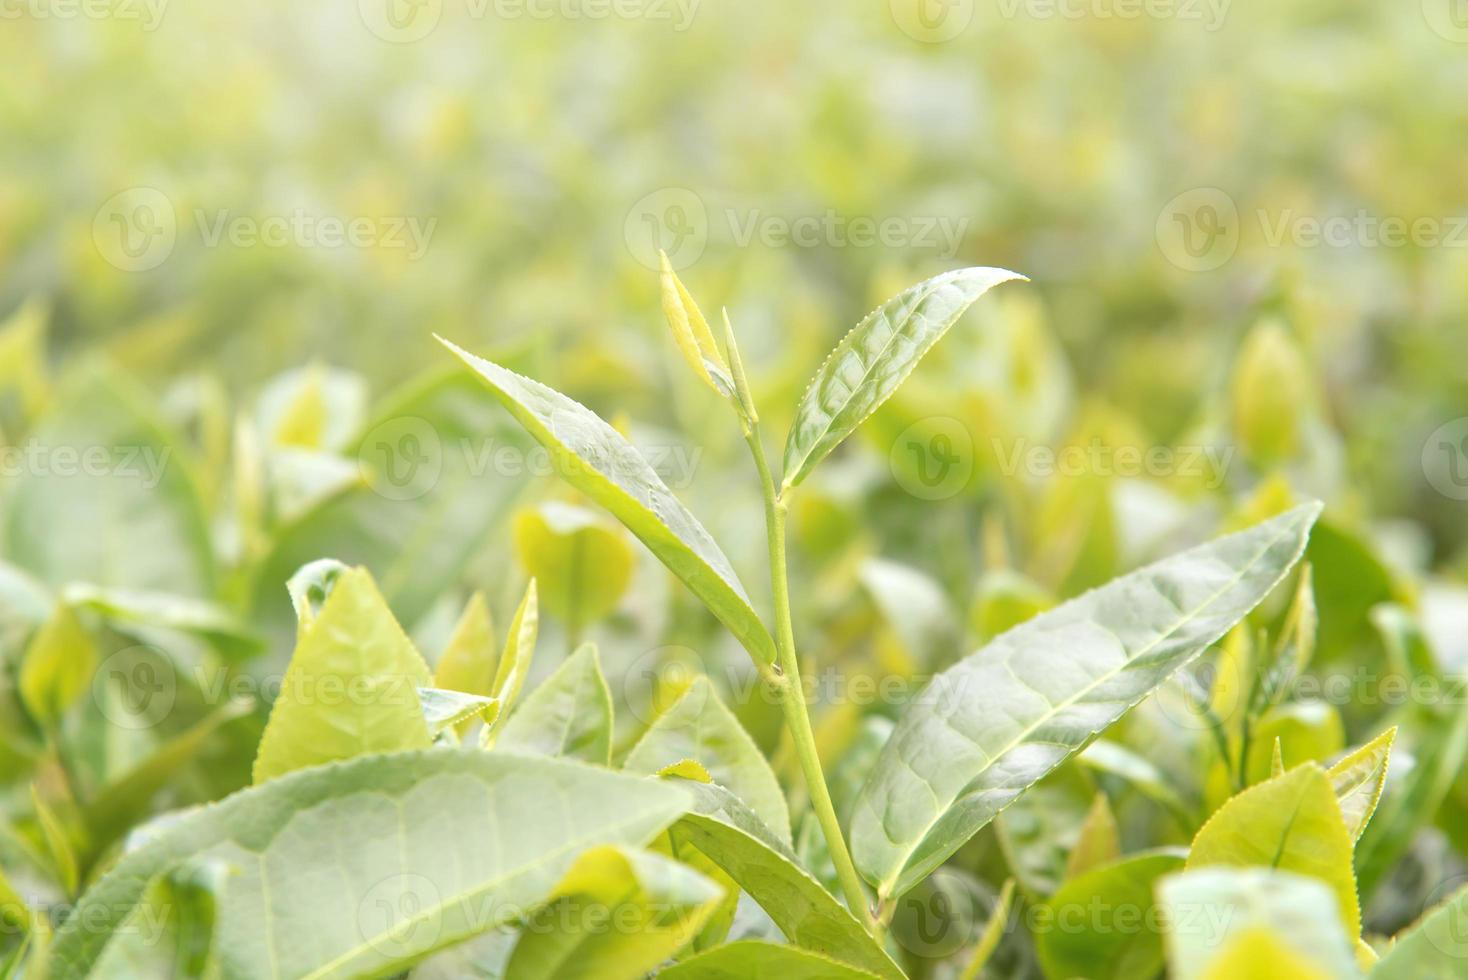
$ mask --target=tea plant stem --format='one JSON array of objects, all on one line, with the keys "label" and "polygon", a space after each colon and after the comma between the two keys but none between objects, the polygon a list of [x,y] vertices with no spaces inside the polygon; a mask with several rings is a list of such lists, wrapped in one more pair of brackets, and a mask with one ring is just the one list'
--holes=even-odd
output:
[{"label": "tea plant stem", "polygon": [[764,451],[757,424],[746,424],[745,434],[759,472],[764,496],[773,600],[776,622],[776,647],[784,682],[778,686],[785,723],[803,772],[809,798],[823,833],[846,901],[853,914],[871,930],[872,918],[865,892],[851,858],[826,783],[812,730],[799,669],[790,608],[785,529],[786,505],[777,492]]}]

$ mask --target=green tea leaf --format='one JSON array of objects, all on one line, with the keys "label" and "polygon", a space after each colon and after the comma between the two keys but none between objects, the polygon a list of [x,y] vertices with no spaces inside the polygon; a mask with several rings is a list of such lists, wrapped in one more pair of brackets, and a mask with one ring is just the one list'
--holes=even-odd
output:
[{"label": "green tea leaf", "polygon": [[501,750],[537,755],[573,757],[604,766],[610,764],[613,723],[613,707],[611,694],[601,670],[596,646],[584,645],[569,657],[551,676],[532,692],[503,725],[496,744]]},{"label": "green tea leaf", "polygon": [[1318,879],[1331,888],[1347,935],[1353,943],[1361,936],[1361,920],[1352,861],[1353,840],[1343,819],[1330,778],[1318,764],[1307,763],[1246,790],[1229,800],[1207,821],[1194,838],[1187,863],[1188,870],[1219,865],[1238,867],[1263,867],[1293,872]]},{"label": "green tea leaf", "polygon": [[1320,505],[1312,504],[1132,573],[1028,621],[936,677],[906,711],[858,801],[852,821],[852,852],[858,867],[886,900],[902,894],[922,879],[1011,802],[1227,632],[1274,588],[1301,554]]},{"label": "green tea leaf", "polygon": [[218,977],[218,968],[213,949],[218,903],[233,870],[222,860],[212,859],[185,863],[153,878],[142,898],[119,927],[111,933],[89,976],[106,980],[133,980],[140,977],[167,977],[173,980]]},{"label": "green tea leaf", "polygon": [[960,980],[978,980],[1003,938],[1008,922],[1016,891],[1016,879],[1010,878],[1004,882],[989,918],[978,940]]},{"label": "green tea leaf", "polygon": [[94,640],[68,604],[59,603],[28,645],[20,668],[19,691],[26,708],[41,727],[50,728],[56,726],[62,717],[86,692],[97,666],[98,657]]},{"label": "green tea leaf", "polygon": [[321,608],[341,577],[351,571],[351,566],[335,559],[323,558],[303,564],[285,583],[297,620],[297,639],[313,624]]},{"label": "green tea leaf", "polygon": [[1259,469],[1267,469],[1293,456],[1299,449],[1309,407],[1309,369],[1281,322],[1271,318],[1260,321],[1247,335],[1235,365],[1230,389],[1233,432],[1247,458]]},{"label": "green tea leaf", "polygon": [[790,815],[784,795],[765,757],[729,709],[721,702],[707,677],[698,676],[675,703],[658,716],[626,758],[624,768],[633,772],[654,774],[675,763],[690,759],[700,764],[713,780],[737,796],[787,845],[790,841]]},{"label": "green tea leaf", "polygon": [[817,372],[797,407],[784,454],[784,486],[799,485],[817,464],[879,408],[910,375],[921,359],[976,300],[995,285],[1025,277],[1002,269],[968,268],[945,273],[909,288],[870,313],[841,340]]},{"label": "green tea leaf", "polygon": [[771,665],[775,659],[774,642],[753,609],[727,558],[693,515],[686,510],[647,463],[623,437],[584,406],[547,387],[466,352],[444,340],[444,344],[478,374],[507,409],[551,454],[557,470],[568,482],[614,515],[684,582],[732,632],[759,665]]},{"label": "green tea leaf", "polygon": [[1464,965],[1468,960],[1468,938],[1463,929],[1464,916],[1468,916],[1468,887],[1459,890],[1446,901],[1430,911],[1418,922],[1398,936],[1370,973],[1372,980],[1451,980],[1462,975]]},{"label": "green tea leaf", "polygon": [[257,785],[291,770],[362,755],[428,747],[430,738],[417,690],[431,685],[429,670],[393,616],[366,569],[352,569],[341,574],[314,621],[305,630],[289,664],[261,740],[252,774]]},{"label": "green tea leaf", "polygon": [[521,513],[514,524],[514,540],[522,564],[538,583],[542,602],[548,611],[565,621],[573,635],[610,612],[625,593],[634,568],[634,556],[624,533],[595,513],[572,505],[553,501]]},{"label": "green tea leaf", "polygon": [[1397,730],[1394,726],[1378,736],[1370,742],[1341,759],[1327,770],[1343,816],[1353,841],[1359,840],[1375,811],[1385,785],[1391,749]]},{"label": "green tea leaf", "polygon": [[542,911],[532,914],[508,963],[503,980],[639,980],[690,941],[724,895],[721,887],[685,865],[652,853],[608,845],[584,852],[552,894],[553,901]]},{"label": "green tea leaf", "polygon": [[[1331,890],[1316,879],[1278,870],[1210,868],[1188,871],[1162,879],[1157,888],[1158,898],[1166,912],[1169,977],[1173,980],[1233,980],[1240,977],[1350,980],[1360,976],[1348,937],[1340,924],[1340,915]],[[1243,958],[1234,950],[1237,944],[1258,948],[1254,937],[1262,930],[1288,956],[1274,960],[1272,968],[1257,972],[1229,972],[1228,967],[1239,969],[1251,961],[1257,963],[1256,953]]]},{"label": "green tea leaf", "polygon": [[426,687],[421,687],[416,691],[430,737],[435,739],[449,729],[460,729],[477,717],[483,719],[486,724],[492,724],[500,712],[500,704],[496,699],[457,691]]},{"label": "green tea leaf", "polygon": [[466,605],[435,668],[434,683],[438,688],[491,697],[496,671],[496,644],[491,615],[482,593],[475,591]]},{"label": "green tea leaf", "polygon": [[659,272],[662,308],[680,353],[698,377],[716,393],[731,400],[735,391],[730,369],[719,351],[707,322],[696,302],[672,268],[666,254],[660,251],[660,268]]},{"label": "green tea leaf", "polygon": [[58,880],[68,895],[75,894],[79,883],[79,864],[70,834],[57,815],[41,798],[34,784],[31,785],[31,799],[36,818],[54,865]]},{"label": "green tea leaf", "polygon": [[144,897],[149,882],[186,861],[221,860],[233,870],[219,901],[214,949],[224,976],[244,978],[385,976],[403,970],[434,950],[496,927],[508,917],[541,903],[586,849],[599,844],[642,845],[687,806],[687,797],[674,786],[565,762],[447,749],[361,758],[283,776],[180,818],[150,841],[124,857],[83,898],[57,934],[49,962],[49,980],[77,980],[88,975],[108,936]]},{"label": "green tea leaf", "polygon": [[658,973],[659,980],[749,980],[753,978],[779,978],[783,980],[868,980],[878,975],[860,970],[808,950],[755,940],[746,940],[711,949]]},{"label": "green tea leaf", "polygon": [[1080,830],[1080,834],[1067,862],[1065,878],[1069,879],[1083,874],[1094,868],[1115,862],[1121,855],[1120,833],[1115,816],[1104,793],[1097,793]]},{"label": "green tea leaf", "polygon": [[902,980],[902,973],[856,918],[799,863],[790,849],[733,794],[716,785],[682,781],[678,784],[693,794],[696,806],[670,829],[674,843],[694,846],[727,873],[770,917],[791,943],[890,980]]},{"label": "green tea leaf", "polygon": [[1189,808],[1171,784],[1167,776],[1150,760],[1119,743],[1099,738],[1078,755],[1078,761],[1088,767],[1124,780],[1143,795],[1164,807],[1176,816],[1180,824],[1188,826],[1191,820]]},{"label": "green tea leaf", "polygon": [[1034,913],[1037,951],[1047,976],[1061,980],[1082,976],[1095,980],[1124,980],[1156,976],[1164,962],[1162,935],[1154,928],[1159,918],[1153,897],[1153,886],[1162,876],[1182,869],[1186,852],[1169,850],[1138,854],[1092,869],[1068,881]]},{"label": "green tea leaf", "polygon": [[504,719],[509,715],[528,675],[535,651],[538,637],[539,615],[537,584],[532,578],[527,586],[525,594],[512,619],[504,648],[498,663],[492,688],[493,696],[500,706],[498,716],[486,725],[483,735],[484,747],[492,746]]}]

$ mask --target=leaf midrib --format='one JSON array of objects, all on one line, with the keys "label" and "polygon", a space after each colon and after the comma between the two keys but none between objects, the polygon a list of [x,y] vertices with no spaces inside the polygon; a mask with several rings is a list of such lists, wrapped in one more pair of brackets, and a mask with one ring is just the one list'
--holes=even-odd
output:
[{"label": "leaf midrib", "polygon": [[[877,365],[887,354],[905,326],[912,321],[912,314],[893,332],[878,354],[864,369],[859,383],[851,387],[847,399],[834,411],[826,411],[826,423],[797,462],[792,473],[783,474],[782,481],[788,485],[794,474],[799,474],[822,441],[833,430],[836,417],[846,410],[854,398],[856,392],[870,380]],[[877,316],[888,304],[883,303],[845,335],[827,360],[818,371],[809,391],[812,403],[824,409],[825,405],[820,405],[820,376],[827,363],[831,363],[841,352],[841,348],[848,338],[860,331],[870,317]],[[940,275],[913,303],[913,313],[942,286],[947,284],[946,277]]]},{"label": "leaf midrib", "polygon": [[[395,925],[389,932],[405,928],[423,921],[430,915],[442,915],[445,910],[483,897],[491,890],[577,848],[593,846],[595,841],[583,838],[568,842],[540,855],[537,860],[518,866],[467,891],[458,894],[426,911],[410,917]],[[373,950],[369,939],[308,973],[302,975],[301,980],[317,980],[331,976],[332,972],[350,963],[365,950]],[[609,837],[616,832],[644,821],[655,811],[650,810],[608,826],[605,836]],[[463,939],[480,933],[469,933],[452,939]],[[420,955],[441,947],[435,946],[414,955]],[[493,927],[494,923],[488,923],[481,932]],[[373,938],[377,938],[388,933],[376,933]]]}]

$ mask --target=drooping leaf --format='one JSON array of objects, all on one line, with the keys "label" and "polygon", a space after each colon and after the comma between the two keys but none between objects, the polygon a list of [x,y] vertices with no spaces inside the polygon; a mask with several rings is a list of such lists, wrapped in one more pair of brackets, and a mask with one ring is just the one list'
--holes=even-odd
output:
[{"label": "drooping leaf", "polygon": [[1361,920],[1352,861],[1352,841],[1327,773],[1314,763],[1307,763],[1246,790],[1229,800],[1207,821],[1194,838],[1187,862],[1188,870],[1216,866],[1273,868],[1317,878],[1332,890],[1344,929],[1353,944],[1361,935]]},{"label": "drooping leaf", "polygon": [[1359,840],[1375,811],[1385,785],[1391,749],[1397,730],[1394,726],[1332,765],[1327,771],[1344,819],[1353,841]]},{"label": "drooping leaf", "polygon": [[416,692],[431,740],[450,729],[457,729],[476,718],[480,718],[487,724],[492,724],[498,715],[501,706],[496,699],[457,691],[426,687],[420,687]]},{"label": "drooping leaf", "polygon": [[1087,871],[1065,883],[1035,914],[1042,927],[1035,930],[1038,955],[1048,977],[1058,980],[1081,976],[1096,980],[1123,980],[1155,976],[1163,965],[1162,936],[1148,925],[1158,919],[1152,891],[1158,879],[1183,867],[1184,851],[1168,850],[1134,855]]},{"label": "drooping leaf", "polygon": [[625,592],[634,568],[634,556],[624,532],[595,513],[569,504],[553,501],[519,514],[514,529],[516,548],[522,564],[538,583],[544,608],[566,622],[573,635],[610,612]]},{"label": "drooping leaf", "polygon": [[720,886],[685,865],[653,853],[608,845],[584,852],[554,891],[548,908],[531,915],[508,963],[503,980],[638,980],[689,942],[723,896]]},{"label": "drooping leaf", "polygon": [[1468,934],[1464,933],[1463,924],[1468,914],[1468,888],[1462,888],[1437,907],[1431,910],[1418,922],[1398,936],[1370,973],[1372,980],[1448,980],[1462,975],[1464,966],[1468,961]]},{"label": "drooping leaf", "polygon": [[186,861],[220,860],[234,872],[220,897],[214,948],[224,977],[378,977],[401,971],[432,951],[498,926],[508,917],[541,903],[587,848],[602,844],[642,845],[687,806],[687,797],[674,786],[571,763],[451,749],[367,757],[289,774],[182,817],[125,857],[85,895],[57,934],[49,962],[51,980],[77,980],[88,975],[108,936],[143,898],[149,881]]},{"label": "drooping leaf", "polygon": [[260,651],[263,640],[229,609],[211,601],[169,594],[93,586],[87,583],[73,583],[62,590],[63,599],[73,607],[90,609],[121,627],[159,627],[201,637],[214,648],[232,659],[244,659]]},{"label": "drooping leaf", "polygon": [[658,716],[627,757],[623,767],[633,772],[653,774],[683,760],[697,761],[712,779],[741,799],[785,844],[790,842],[790,815],[784,795],[765,757],[729,709],[721,702],[708,678],[700,675],[675,703]]},{"label": "drooping leaf", "polygon": [[921,359],[976,300],[995,285],[1024,277],[1005,270],[990,268],[966,268],[945,273],[909,288],[870,313],[841,340],[817,372],[797,408],[784,453],[784,486],[800,484],[816,465],[879,408],[910,375]]},{"label": "drooping leaf", "polygon": [[601,670],[597,650],[593,645],[584,645],[575,652],[545,681],[532,692],[503,725],[495,745],[502,750],[527,754],[573,757],[604,766],[610,763],[613,722],[613,708],[611,694]]},{"label": "drooping leaf", "polygon": [[636,450],[615,430],[582,405],[549,388],[468,353],[443,340],[443,344],[474,370],[516,419],[550,452],[557,472],[573,486],[612,513],[688,586],[740,641],[759,664],[772,664],[775,656],[773,641],[752,607],[727,558],[693,515],[686,510]]},{"label": "drooping leaf", "polygon": [[537,644],[539,624],[537,582],[533,578],[527,585],[525,594],[512,619],[504,647],[497,666],[492,688],[492,696],[499,704],[498,716],[487,724],[483,733],[483,744],[487,747],[492,746],[500,728],[511,711],[528,675]]},{"label": "drooping leaf", "polygon": [[322,558],[304,564],[292,574],[286,583],[286,589],[297,618],[298,639],[314,622],[321,608],[341,577],[351,571],[351,566],[332,558]]},{"label": "drooping leaf", "polygon": [[855,968],[809,950],[755,940],[746,940],[714,948],[666,969],[658,974],[660,980],[749,980],[753,978],[778,978],[782,980],[869,980],[877,975]]},{"label": "drooping leaf", "polygon": [[[1230,980],[1240,975],[1221,971],[1226,966],[1243,967],[1239,959],[1230,960],[1234,945],[1263,929],[1289,954],[1290,961],[1275,960],[1283,972],[1256,973],[1255,977],[1313,977],[1310,973],[1290,972],[1289,966],[1317,971],[1320,978],[1351,980],[1360,974],[1331,889],[1316,879],[1284,871],[1261,868],[1210,868],[1171,875],[1158,883],[1157,896],[1166,913],[1169,977],[1178,980]],[[1257,956],[1251,954],[1247,962],[1258,963]]]},{"label": "drooping leaf", "polygon": [[391,613],[367,570],[353,569],[341,574],[312,624],[306,628],[288,666],[261,740],[252,775],[257,785],[291,770],[362,755],[428,747],[431,739],[417,691],[432,684],[428,668]]},{"label": "drooping leaf", "polygon": [[1320,506],[1313,504],[1139,570],[1028,621],[936,677],[906,711],[858,801],[852,825],[852,850],[857,866],[885,899],[899,895],[922,879],[1028,787],[1049,772],[1219,638],[1274,588],[1300,555]]},{"label": "drooping leaf", "polygon": [[475,592],[466,605],[435,668],[434,683],[438,688],[491,697],[496,669],[496,642],[490,613],[482,593]]},{"label": "drooping leaf", "polygon": [[53,727],[87,690],[98,662],[95,642],[72,608],[64,603],[59,603],[28,645],[20,670],[19,689],[22,701],[36,722],[43,727]]},{"label": "drooping leaf", "polygon": [[694,846],[725,871],[768,914],[790,943],[892,980],[901,980],[902,973],[856,918],[802,866],[784,843],[730,792],[716,785],[684,781],[679,784],[694,795],[695,807],[674,825],[670,832],[675,843]]}]

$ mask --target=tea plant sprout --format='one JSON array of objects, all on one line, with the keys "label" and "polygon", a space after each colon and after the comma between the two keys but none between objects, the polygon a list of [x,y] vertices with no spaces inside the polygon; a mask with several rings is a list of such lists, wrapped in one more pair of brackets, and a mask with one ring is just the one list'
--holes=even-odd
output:
[{"label": "tea plant sprout", "polygon": [[[1210,644],[1260,601],[1297,560],[1319,507],[1308,504],[1242,535],[1224,539],[1203,555],[1184,554],[1046,613],[937,677],[924,696],[911,705],[858,799],[848,838],[832,803],[813,735],[793,628],[785,529],[790,499],[810,473],[889,398],[969,307],[993,287],[1025,277],[997,268],[966,268],[945,273],[907,289],[863,318],[820,365],[795,410],[778,481],[765,452],[758,413],[730,319],[724,314],[722,351],[700,307],[663,255],[660,274],[662,308],[680,353],[696,376],[734,411],[754,463],[764,503],[774,628],[768,631],[716,543],[620,434],[587,409],[558,392],[442,341],[484,379],[506,407],[551,453],[566,480],[613,513],[698,595],[748,650],[763,679],[775,693],[847,906],[880,936],[901,897],[1007,805]],[[1111,624],[1133,616],[1139,619],[1124,632]],[[863,879],[877,891],[870,900]]]}]

